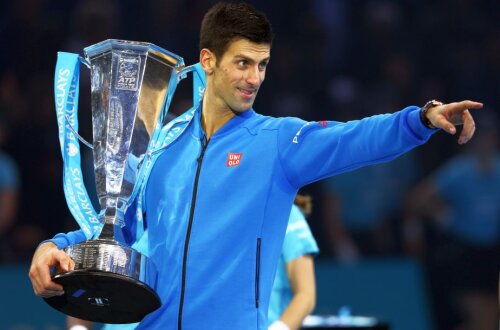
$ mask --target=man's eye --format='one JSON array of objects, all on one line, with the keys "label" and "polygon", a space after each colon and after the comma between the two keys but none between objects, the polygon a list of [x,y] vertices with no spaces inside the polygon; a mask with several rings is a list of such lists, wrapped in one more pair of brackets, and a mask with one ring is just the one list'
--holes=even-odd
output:
[{"label": "man's eye", "polygon": [[238,60],[238,65],[243,67],[244,66],[245,66],[249,63],[245,60],[240,60],[239,62]]},{"label": "man's eye", "polygon": [[266,68],[268,63],[267,62],[263,62],[259,64],[259,69],[260,71],[264,71]]}]

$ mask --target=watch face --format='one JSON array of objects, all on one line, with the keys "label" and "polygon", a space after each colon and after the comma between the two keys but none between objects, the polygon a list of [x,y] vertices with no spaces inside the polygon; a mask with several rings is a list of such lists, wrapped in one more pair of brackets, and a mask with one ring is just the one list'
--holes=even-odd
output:
[{"label": "watch face", "polygon": [[443,105],[443,102],[441,102],[436,100],[432,100],[430,101],[426,104],[427,108],[433,107],[436,106]]}]

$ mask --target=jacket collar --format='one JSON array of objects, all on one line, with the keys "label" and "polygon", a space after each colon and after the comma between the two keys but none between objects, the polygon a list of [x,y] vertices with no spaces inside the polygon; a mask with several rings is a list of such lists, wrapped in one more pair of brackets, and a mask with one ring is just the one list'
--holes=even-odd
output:
[{"label": "jacket collar", "polygon": [[[236,113],[233,117],[220,128],[219,128],[211,138],[217,138],[224,135],[229,133],[235,129],[239,127],[246,121],[250,118],[256,115],[255,111],[251,108],[248,110],[240,113]],[[198,139],[206,135],[201,125],[202,102],[201,102],[197,109],[195,115],[193,119],[193,135]]]}]

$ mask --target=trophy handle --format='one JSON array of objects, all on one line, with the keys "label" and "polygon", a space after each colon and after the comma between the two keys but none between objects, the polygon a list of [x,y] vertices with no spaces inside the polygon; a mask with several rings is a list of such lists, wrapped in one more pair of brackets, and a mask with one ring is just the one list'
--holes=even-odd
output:
[{"label": "trophy handle", "polygon": [[[78,137],[79,141],[92,150],[93,150],[93,148],[92,144],[85,140],[74,128],[71,124],[71,122],[67,115],[65,115],[66,122],[73,133],[74,134]],[[81,56],[78,57],[78,58],[80,62],[81,63],[85,65],[86,67],[90,69],[90,64],[88,60]]]},{"label": "trophy handle", "polygon": [[205,73],[202,68],[200,63],[195,64],[178,69],[177,76],[178,82],[183,79],[186,78],[188,73],[191,72],[193,73],[193,106],[196,106],[200,102],[203,97],[204,92],[206,85],[206,78]]},{"label": "trophy handle", "polygon": [[71,124],[69,119],[67,115],[66,114],[65,118],[68,125],[71,130],[78,138],[84,145],[91,149],[93,149],[92,143],[91,145],[88,141],[87,141],[75,130]]},{"label": "trophy handle", "polygon": [[193,64],[193,65],[181,67],[178,69],[177,74],[178,81],[182,80],[182,79],[186,78],[188,73],[194,71],[193,73],[199,74],[200,67],[199,64]]}]

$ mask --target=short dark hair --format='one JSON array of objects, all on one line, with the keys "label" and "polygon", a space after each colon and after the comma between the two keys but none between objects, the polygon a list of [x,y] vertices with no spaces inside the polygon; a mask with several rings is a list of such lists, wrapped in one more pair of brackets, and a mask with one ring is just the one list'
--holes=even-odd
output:
[{"label": "short dark hair", "polygon": [[271,25],[264,13],[259,11],[251,5],[243,2],[233,3],[223,2],[219,2],[209,9],[202,21],[200,33],[200,49],[207,48],[215,54],[217,59],[221,58],[229,46],[231,41],[239,39],[246,39],[252,42],[260,44],[272,44],[273,35]]}]

